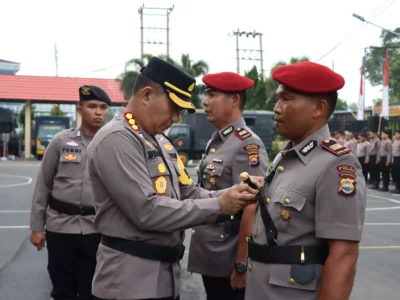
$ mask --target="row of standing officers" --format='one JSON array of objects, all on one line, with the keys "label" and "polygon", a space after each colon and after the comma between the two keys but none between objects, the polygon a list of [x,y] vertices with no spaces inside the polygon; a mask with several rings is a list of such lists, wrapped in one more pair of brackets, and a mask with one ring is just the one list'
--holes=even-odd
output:
[{"label": "row of standing officers", "polygon": [[[344,79],[326,67],[309,62],[278,67],[272,75],[279,84],[276,105],[274,109],[277,133],[290,141],[269,166],[265,148],[259,137],[246,126],[242,114],[247,98],[246,90],[252,87],[254,82],[235,73],[225,72],[203,76],[207,89],[203,103],[208,119],[216,129],[207,145],[198,170],[198,184],[193,182],[172,144],[162,133],[178,120],[182,111],[195,112],[191,99],[196,80],[167,62],[153,57],[137,78],[130,101],[112,121],[103,126],[111,100],[103,90],[95,86],[83,86],[79,89],[80,101],[79,112],[82,116],[82,127],[61,132],[51,142],[42,161],[33,198],[31,218],[31,242],[41,251],[46,241],[49,255],[48,269],[53,285],[51,296],[55,299],[179,299],[180,285],[180,262],[185,252],[184,229],[192,228],[188,265],[188,271],[201,274],[208,299],[348,299],[352,288],[365,212],[365,182],[360,165],[349,149],[332,140],[326,123],[336,104],[338,91],[344,84]],[[251,175],[251,184],[242,183],[238,175],[245,171]]]}]

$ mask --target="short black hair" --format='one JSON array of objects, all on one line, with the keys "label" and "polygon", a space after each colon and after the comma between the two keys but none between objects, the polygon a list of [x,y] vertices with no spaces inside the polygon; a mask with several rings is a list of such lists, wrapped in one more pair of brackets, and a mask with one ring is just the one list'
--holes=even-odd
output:
[{"label": "short black hair", "polygon": [[326,100],[328,104],[328,118],[332,115],[336,107],[337,102],[338,98],[338,94],[336,90],[335,92],[325,93],[315,94],[317,93],[300,93],[302,94],[309,97],[321,99]]},{"label": "short black hair", "polygon": [[147,86],[151,86],[156,89],[158,93],[162,93],[163,91],[162,87],[158,84],[145,76],[141,74],[139,74],[136,79],[133,89],[133,95],[134,95],[141,89]]},{"label": "short black hair", "polygon": [[244,109],[247,101],[247,92],[245,89],[244,91],[236,92],[227,92],[221,91],[224,93],[228,96],[230,97],[236,94],[238,94],[240,99],[240,110],[243,112]]}]

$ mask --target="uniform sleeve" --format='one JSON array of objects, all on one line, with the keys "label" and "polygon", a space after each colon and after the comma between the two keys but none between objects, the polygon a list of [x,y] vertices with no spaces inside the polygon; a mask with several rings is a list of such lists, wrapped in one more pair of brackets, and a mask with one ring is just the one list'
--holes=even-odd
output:
[{"label": "uniform sleeve", "polygon": [[233,161],[232,170],[232,185],[241,183],[241,181],[239,176],[241,172],[246,172],[250,175],[257,176],[265,176],[268,165],[268,156],[265,147],[262,142],[258,140],[253,138],[249,138],[244,141],[250,140],[246,143],[243,143],[236,153]]},{"label": "uniform sleeve", "polygon": [[365,162],[363,163],[368,164],[370,161],[370,153],[369,155],[370,151],[370,146],[369,142],[366,142],[366,153]]},{"label": "uniform sleeve", "polygon": [[392,163],[393,152],[392,145],[392,141],[389,141],[387,144],[387,153],[388,151],[387,161],[388,163]]},{"label": "uniform sleeve", "polygon": [[360,241],[363,228],[366,206],[366,192],[365,181],[362,175],[362,170],[360,165],[356,158],[350,155],[344,155],[334,159],[327,164],[318,181],[316,187],[315,223],[316,231],[316,237],[321,238],[328,239],[347,240]]},{"label": "uniform sleeve", "polygon": [[376,145],[377,153],[377,159],[375,160],[379,161],[380,159],[380,143],[379,145],[377,141]]},{"label": "uniform sleeve", "polygon": [[142,230],[147,230],[165,232],[180,230],[203,224],[207,222],[213,222],[220,210],[218,199],[210,197],[209,193],[200,195],[208,198],[195,200],[191,199],[179,200],[164,196],[157,195],[147,167],[144,149],[138,140],[126,132],[116,132],[106,137],[97,147],[91,155],[90,172],[92,178],[92,172],[100,180],[112,199],[130,221]]},{"label": "uniform sleeve", "polygon": [[55,137],[49,144],[44,154],[37,178],[37,180],[33,197],[31,211],[30,227],[31,231],[44,231],[46,220],[46,212],[48,204],[49,196],[51,195],[53,187],[53,181],[57,171],[60,158],[59,142],[59,138]]}]

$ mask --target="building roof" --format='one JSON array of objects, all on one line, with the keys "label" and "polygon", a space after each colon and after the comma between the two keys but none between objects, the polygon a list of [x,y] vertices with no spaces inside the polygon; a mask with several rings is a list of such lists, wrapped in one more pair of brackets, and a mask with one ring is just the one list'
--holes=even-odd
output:
[{"label": "building roof", "polygon": [[120,83],[113,79],[78,78],[68,77],[29,76],[21,75],[0,75],[0,100],[26,100],[37,101],[60,102],[79,102],[79,97],[78,90],[81,85],[95,85],[103,89],[109,96],[113,103],[126,103],[123,93],[120,89]]},{"label": "building roof", "polygon": [[19,63],[11,61],[7,61],[7,60],[0,59],[0,63],[8,63],[19,64]]}]

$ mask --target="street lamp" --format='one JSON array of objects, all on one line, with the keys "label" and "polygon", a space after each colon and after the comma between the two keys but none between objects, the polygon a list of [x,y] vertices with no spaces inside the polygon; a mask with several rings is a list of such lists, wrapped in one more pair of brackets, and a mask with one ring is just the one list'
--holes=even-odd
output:
[{"label": "street lamp", "polygon": [[396,32],[392,31],[391,31],[380,26],[375,24],[368,21],[363,17],[357,14],[353,13],[353,15],[352,16],[358,19],[363,22],[368,23],[372,25],[382,29],[383,30],[393,34],[400,37],[400,34]]}]

